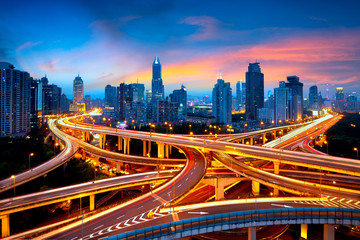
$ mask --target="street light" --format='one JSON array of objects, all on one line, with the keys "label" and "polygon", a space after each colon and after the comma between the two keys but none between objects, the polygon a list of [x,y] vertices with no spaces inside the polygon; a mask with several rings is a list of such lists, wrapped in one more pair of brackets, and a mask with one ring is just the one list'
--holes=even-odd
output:
[{"label": "street light", "polygon": [[13,178],[14,186],[14,197],[16,195],[15,188],[15,175],[11,175],[12,180]]},{"label": "street light", "polygon": [[327,155],[328,153],[328,142],[326,141],[324,141],[324,145],[325,143],[327,147]]},{"label": "street light", "polygon": [[354,147],[353,150],[356,151],[357,155],[357,161],[358,159],[358,148]]},{"label": "street light", "polygon": [[29,171],[31,167],[30,161],[32,156],[34,156],[34,153],[30,153],[29,156]]}]

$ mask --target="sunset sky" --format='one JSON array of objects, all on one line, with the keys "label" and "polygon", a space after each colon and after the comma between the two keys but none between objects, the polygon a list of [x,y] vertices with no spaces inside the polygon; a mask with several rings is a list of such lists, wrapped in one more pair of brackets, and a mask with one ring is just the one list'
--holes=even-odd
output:
[{"label": "sunset sky", "polygon": [[150,90],[151,82],[151,67],[155,56],[159,56],[162,65],[166,96],[184,83],[190,96],[210,95],[218,72],[222,74],[224,80],[230,82],[235,95],[235,83],[241,79],[245,81],[245,74],[249,62],[259,61],[265,77],[265,93],[278,85],[278,81],[285,80],[287,75],[297,75],[304,84],[304,92],[307,96],[309,86],[317,84],[324,98],[327,83],[332,97],[337,86],[343,86],[345,92],[360,91],[360,1],[186,1],[97,1],[93,0],[75,1],[21,1],[14,0],[1,2],[0,23],[0,61],[12,62],[17,69],[27,71],[34,77],[39,78],[46,74],[50,82],[59,85],[68,97],[72,99],[72,81],[79,72],[85,84],[85,94],[91,94],[93,98],[104,97],[104,87],[108,84],[117,85],[122,82],[130,83],[138,80]]}]

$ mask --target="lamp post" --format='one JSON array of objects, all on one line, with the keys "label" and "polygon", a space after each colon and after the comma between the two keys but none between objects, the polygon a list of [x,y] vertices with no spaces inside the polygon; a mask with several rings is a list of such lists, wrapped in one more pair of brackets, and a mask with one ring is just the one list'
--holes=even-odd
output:
[{"label": "lamp post", "polygon": [[358,159],[358,148],[354,147],[353,150],[356,151],[357,157],[357,161]]},{"label": "lamp post", "polygon": [[[341,202],[340,204],[340,186],[341,185],[337,184],[339,191],[339,198],[338,196],[339,200],[338,199],[339,207],[339,212],[340,210],[341,204],[340,206]],[[333,184],[336,185],[336,181],[333,181]]]},{"label": "lamp post", "polygon": [[30,153],[29,156],[29,171],[31,167],[31,165],[30,161],[32,156],[34,156],[34,153]]},{"label": "lamp post", "polygon": [[14,197],[16,195],[15,188],[15,175],[11,175],[12,180],[13,178],[14,188]]},{"label": "lamp post", "polygon": [[327,155],[328,153],[328,142],[326,141],[324,141],[324,145],[325,143],[327,147]]}]

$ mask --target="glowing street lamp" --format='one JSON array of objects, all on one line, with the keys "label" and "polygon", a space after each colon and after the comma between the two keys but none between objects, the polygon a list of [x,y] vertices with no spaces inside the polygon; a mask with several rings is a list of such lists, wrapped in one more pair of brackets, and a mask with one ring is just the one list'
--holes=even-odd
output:
[{"label": "glowing street lamp", "polygon": [[32,156],[34,156],[34,153],[30,153],[29,156],[29,171],[31,167],[30,162]]},{"label": "glowing street lamp", "polygon": [[327,147],[327,155],[328,153],[328,142],[326,141],[324,141],[324,145],[325,143]]},{"label": "glowing street lamp", "polygon": [[357,155],[357,161],[358,159],[358,148],[354,147],[353,150],[356,151]]},{"label": "glowing street lamp", "polygon": [[15,175],[11,175],[12,180],[13,178],[14,188],[14,197],[16,195],[15,188]]}]

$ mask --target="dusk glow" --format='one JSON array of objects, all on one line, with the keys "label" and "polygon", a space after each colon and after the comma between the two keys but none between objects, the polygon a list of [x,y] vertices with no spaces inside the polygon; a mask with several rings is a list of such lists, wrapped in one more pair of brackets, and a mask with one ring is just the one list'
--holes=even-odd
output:
[{"label": "dusk glow", "polygon": [[310,85],[317,84],[324,96],[326,83],[329,83],[330,97],[335,94],[334,90],[336,86],[359,91],[360,85],[360,34],[359,17],[355,10],[359,8],[359,3],[351,1],[336,4],[327,2],[317,3],[295,3],[283,2],[271,7],[266,1],[253,3],[240,2],[224,3],[202,1],[198,2],[140,1],[129,2],[106,1],[102,4],[98,1],[34,1],[8,1],[3,3],[5,11],[1,14],[0,61],[12,62],[17,68],[28,72],[35,77],[41,77],[46,74],[50,81],[61,86],[66,94],[71,97],[72,80],[79,72],[84,80],[85,92],[95,96],[103,97],[103,89],[106,84],[117,85],[122,82],[130,83],[138,81],[145,84],[146,89],[150,89],[152,60],[156,55],[161,58],[163,67],[163,78],[166,94],[183,83],[193,97],[211,93],[212,86],[216,81],[216,72],[222,72],[223,78],[230,83],[234,91],[236,81],[245,80],[245,73],[248,63],[257,60],[261,63],[265,79],[265,90],[271,90],[289,75],[298,75],[307,90]]}]

